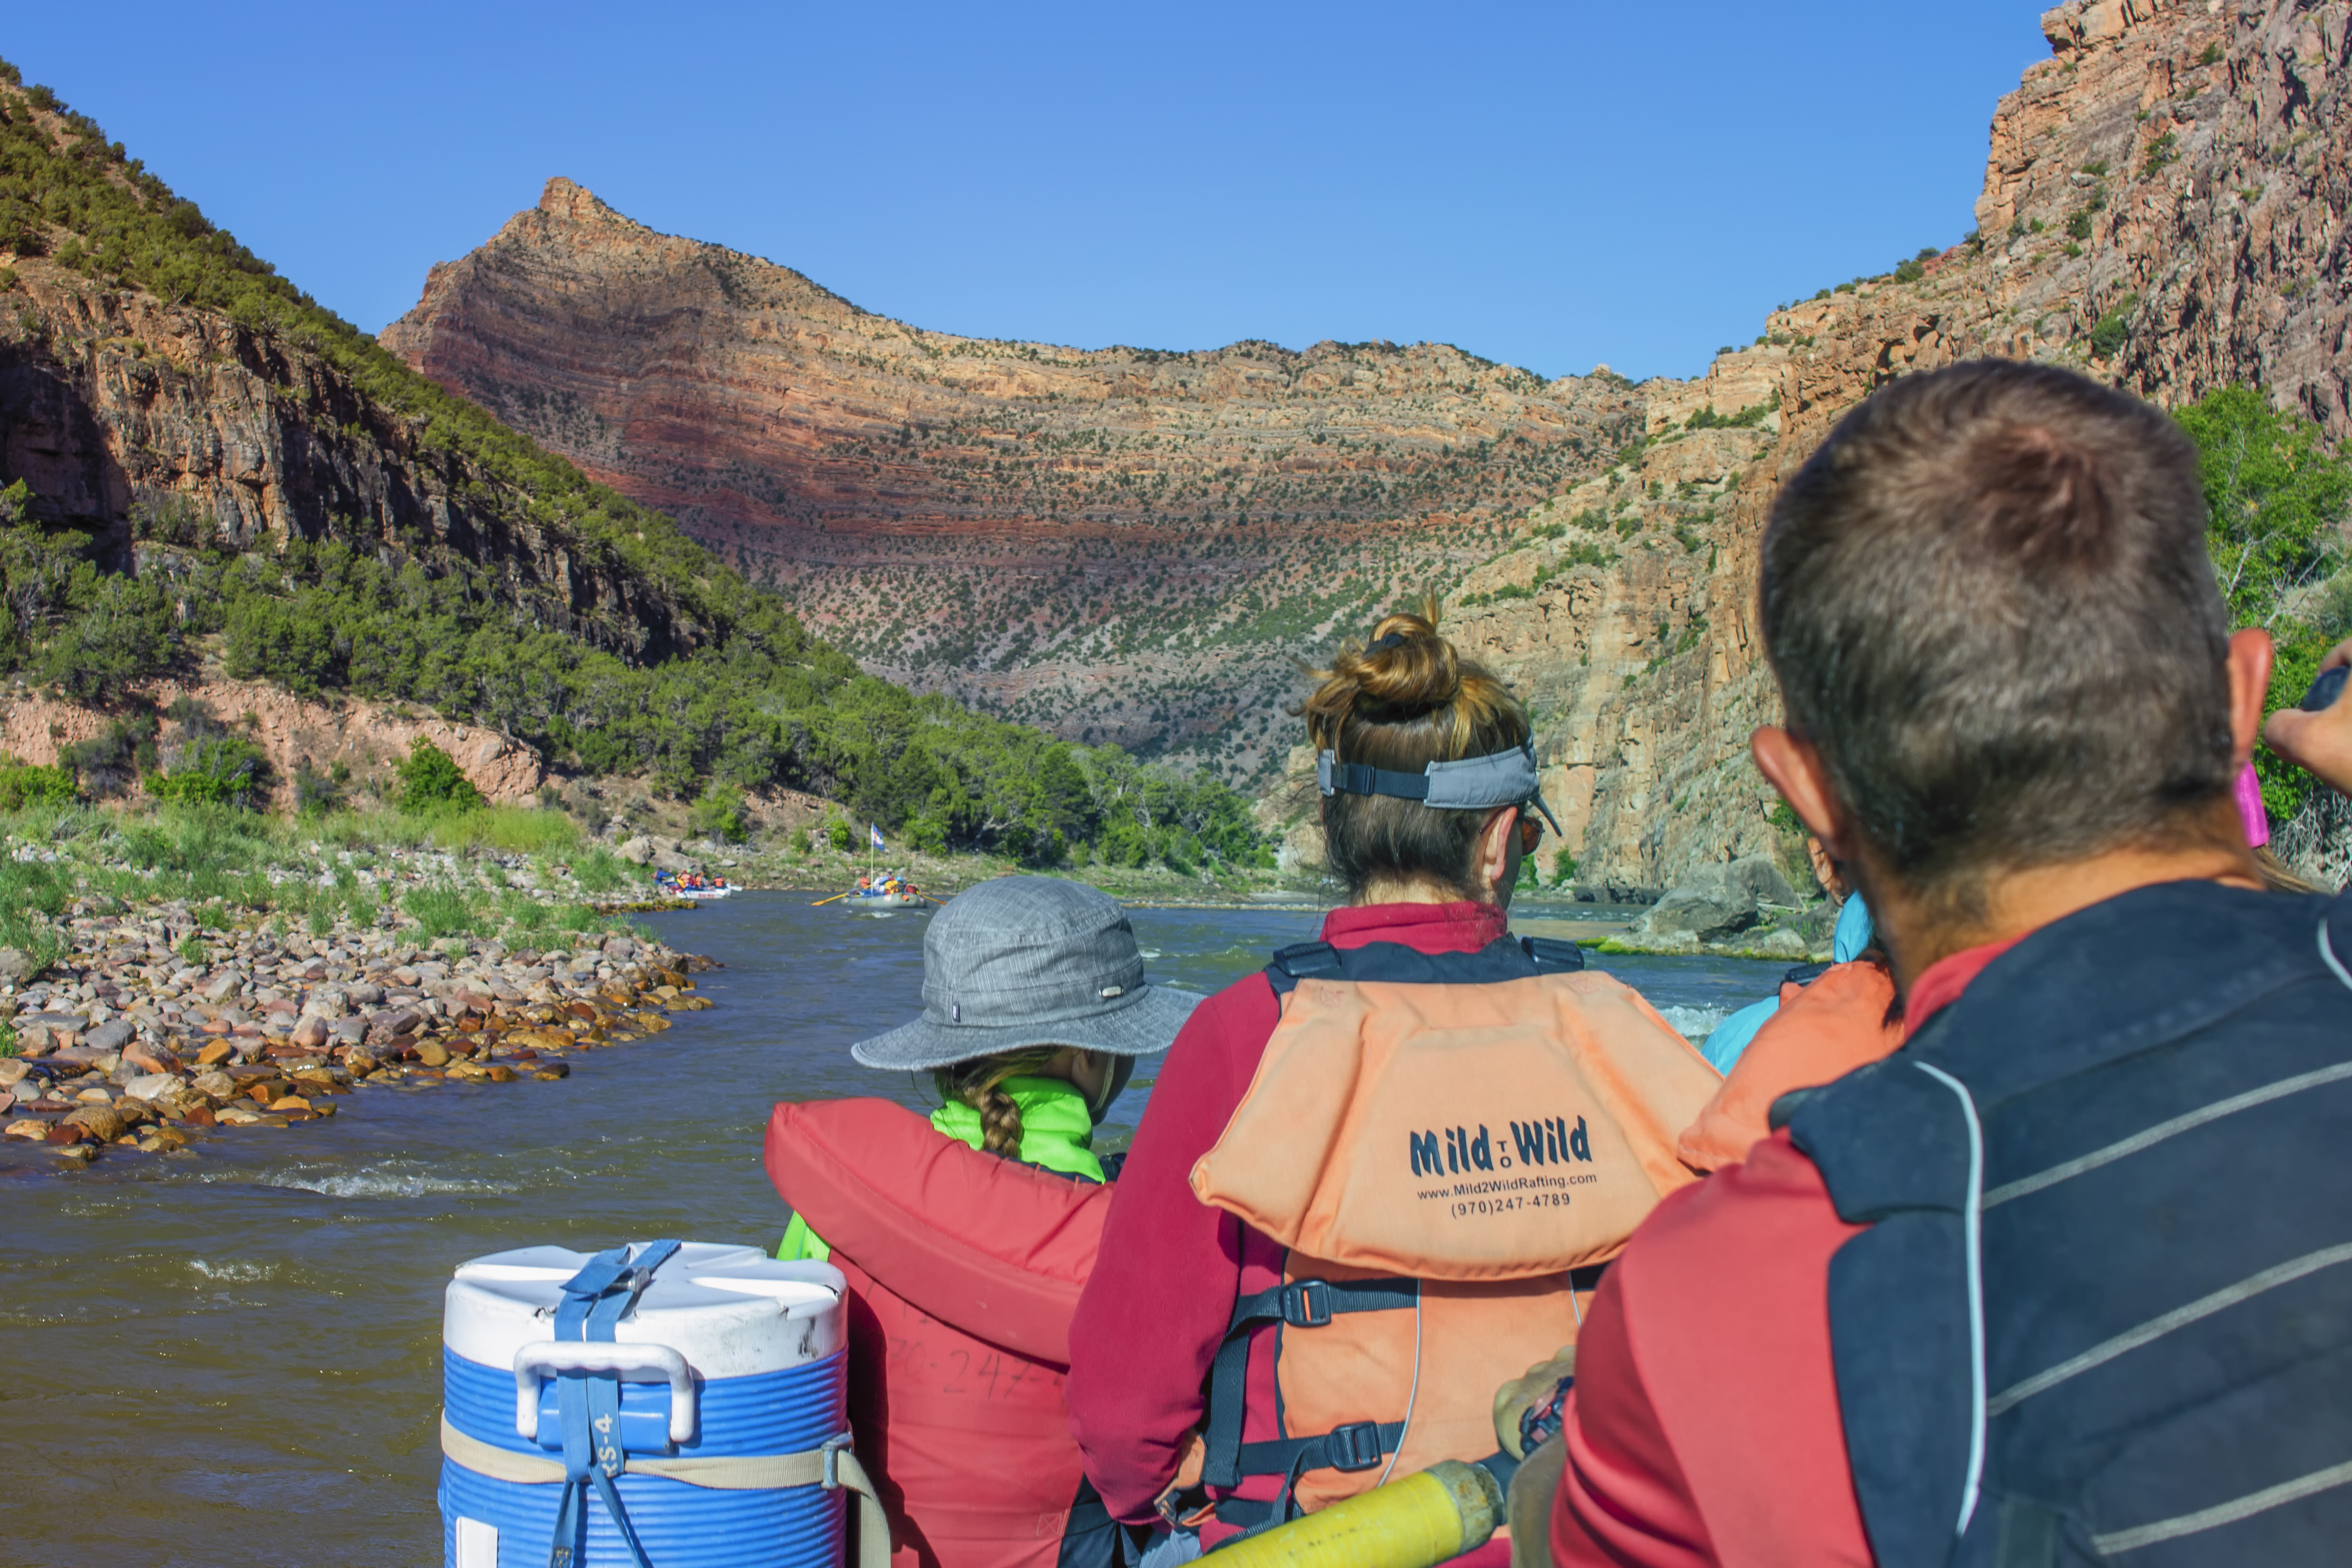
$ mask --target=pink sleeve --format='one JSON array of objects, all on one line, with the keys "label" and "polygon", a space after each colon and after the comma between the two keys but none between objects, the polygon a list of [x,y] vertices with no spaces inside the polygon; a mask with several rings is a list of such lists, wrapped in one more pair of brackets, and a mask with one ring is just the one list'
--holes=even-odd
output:
[{"label": "pink sleeve", "polygon": [[1114,1515],[1131,1523],[1151,1520],[1153,1502],[1175,1474],[1186,1437],[1202,1419],[1202,1382],[1230,1318],[1240,1273],[1239,1222],[1195,1199],[1188,1183],[1192,1166],[1222,1135],[1279,1016],[1265,977],[1254,975],[1203,1002],[1178,1037],[1159,1075],[1131,1151],[1114,1189],[1095,1269],[1080,1298],[1071,1331],[1072,1357],[1066,1392],[1074,1436],[1085,1457],[1087,1471]]},{"label": "pink sleeve", "polygon": [[2263,848],[2270,842],[2271,832],[2259,778],[2253,766],[2250,763],[2242,769],[2235,781],[2233,793],[2250,847]]}]

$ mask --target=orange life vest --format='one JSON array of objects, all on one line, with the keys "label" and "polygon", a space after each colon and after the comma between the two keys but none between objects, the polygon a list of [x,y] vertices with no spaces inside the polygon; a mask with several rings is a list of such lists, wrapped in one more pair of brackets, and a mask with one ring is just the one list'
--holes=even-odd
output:
[{"label": "orange life vest", "polygon": [[[1475,954],[1426,954],[1389,943],[1340,951],[1319,942],[1281,951],[1267,973],[1284,1009],[1248,1091],[1219,1141],[1192,1171],[1192,1191],[1286,1248],[1282,1286],[1240,1299],[1211,1372],[1202,1469],[1219,1522],[1251,1528],[1318,1508],[1445,1458],[1475,1460],[1495,1452],[1491,1404],[1496,1388],[1573,1341],[1599,1271],[1663,1195],[1696,1178],[1675,1156],[1675,1138],[1721,1082],[1699,1054],[1631,988],[1583,967],[1574,944],[1505,938]],[[1275,1341],[1277,1439],[1243,1441],[1250,1343],[1271,1334]],[[1285,1492],[1270,1502],[1228,1495],[1247,1476],[1281,1476]]]},{"label": "orange life vest", "polygon": [[1775,1101],[1794,1090],[1825,1084],[1891,1053],[1903,1042],[1903,1026],[1887,1019],[1896,992],[1887,969],[1875,962],[1858,960],[1831,967],[1808,980],[1783,981],[1780,1009],[1760,1027],[1717,1092],[1678,1140],[1677,1155],[1695,1170],[1707,1172],[1744,1161],[1753,1145],[1770,1135],[1769,1111]]}]

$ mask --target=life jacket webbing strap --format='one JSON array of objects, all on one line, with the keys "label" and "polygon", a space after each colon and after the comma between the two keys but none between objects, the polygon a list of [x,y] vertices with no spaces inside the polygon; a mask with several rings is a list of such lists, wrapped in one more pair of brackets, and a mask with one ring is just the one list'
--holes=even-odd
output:
[{"label": "life jacket webbing strap", "polygon": [[1319,1279],[1297,1281],[1238,1300],[1226,1334],[1212,1364],[1202,1484],[1231,1488],[1243,1476],[1243,1434],[1250,1332],[1262,1324],[1279,1322],[1292,1327],[1309,1328],[1326,1325],[1336,1316],[1355,1312],[1409,1309],[1416,1302],[1420,1282],[1410,1278],[1357,1280],[1336,1285]]},{"label": "life jacket webbing strap", "polygon": [[[1338,1284],[1314,1279],[1301,1280],[1238,1299],[1228,1331],[1213,1361],[1204,1441],[1203,1485],[1230,1489],[1248,1475],[1292,1473],[1292,1460],[1304,1445],[1324,1443],[1337,1434],[1244,1444],[1243,1440],[1250,1331],[1274,1321],[1302,1329],[1325,1325],[1335,1316],[1359,1312],[1399,1310],[1415,1305],[1421,1287],[1418,1280],[1391,1277],[1351,1281]],[[1569,1271],[1570,1292],[1594,1291],[1611,1265],[1606,1261]],[[1356,1424],[1382,1433],[1382,1455],[1393,1451],[1403,1424]],[[1361,1468],[1318,1458],[1299,1469]],[[1229,1504],[1244,1500],[1228,1499],[1219,1504],[1221,1519]]]},{"label": "life jacket webbing strap", "polygon": [[1374,1468],[1400,1445],[1407,1425],[1402,1420],[1388,1423],[1349,1423],[1320,1436],[1275,1439],[1242,1444],[1240,1469],[1244,1476],[1277,1474],[1292,1477],[1307,1470],[1331,1468],[1347,1473]]}]

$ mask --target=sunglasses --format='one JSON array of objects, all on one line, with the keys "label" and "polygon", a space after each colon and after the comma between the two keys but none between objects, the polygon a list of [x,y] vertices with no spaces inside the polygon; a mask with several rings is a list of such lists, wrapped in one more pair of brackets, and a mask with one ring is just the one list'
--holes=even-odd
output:
[{"label": "sunglasses", "polygon": [[1522,855],[1532,855],[1543,839],[1545,829],[1542,820],[1522,806],[1517,824]]}]

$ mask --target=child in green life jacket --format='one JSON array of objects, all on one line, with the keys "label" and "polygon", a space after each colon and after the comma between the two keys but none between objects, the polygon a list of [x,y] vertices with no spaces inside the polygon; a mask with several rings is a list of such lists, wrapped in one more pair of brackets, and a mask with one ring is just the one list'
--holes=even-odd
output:
[{"label": "child in green life jacket", "polygon": [[927,1122],[887,1100],[864,1099],[778,1105],[768,1130],[766,1166],[793,1215],[779,1257],[829,1261],[849,1288],[850,1416],[856,1450],[890,1518],[895,1568],[1113,1568],[1134,1560],[1148,1532],[1115,1521],[1084,1477],[1060,1390],[1069,1360],[1068,1322],[1093,1264],[1116,1171],[1091,1148],[1092,1133],[1131,1076],[1137,1057],[1167,1050],[1200,998],[1149,984],[1127,915],[1108,895],[1073,882],[1005,877],[962,893],[933,916],[926,934],[922,1018],[852,1048],[866,1066],[931,1073],[943,1104]]},{"label": "child in green life jacket", "polygon": [[[1104,1161],[1091,1148],[1093,1131],[1132,1074],[1135,1057],[1068,1047],[1044,1046],[981,1056],[933,1069],[933,1082],[943,1103],[929,1118],[935,1130],[972,1148],[1097,1185],[1111,1180],[1124,1155]],[[796,1210],[776,1255],[784,1260],[829,1260],[832,1249]]]}]

